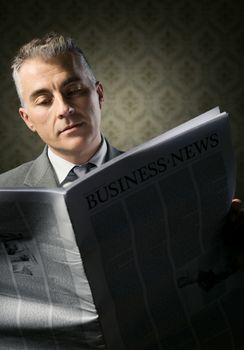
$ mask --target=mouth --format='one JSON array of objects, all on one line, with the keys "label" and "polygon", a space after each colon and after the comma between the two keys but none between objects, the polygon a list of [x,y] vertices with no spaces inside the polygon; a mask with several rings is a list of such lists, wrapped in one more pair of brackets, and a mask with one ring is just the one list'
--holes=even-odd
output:
[{"label": "mouth", "polygon": [[75,131],[81,127],[84,123],[82,122],[78,123],[72,124],[66,126],[65,128],[60,131],[60,134],[65,133],[67,133]]}]

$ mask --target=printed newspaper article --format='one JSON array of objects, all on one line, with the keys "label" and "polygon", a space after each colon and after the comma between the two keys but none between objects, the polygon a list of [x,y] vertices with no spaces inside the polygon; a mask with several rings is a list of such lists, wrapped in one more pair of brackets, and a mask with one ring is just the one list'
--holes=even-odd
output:
[{"label": "printed newspaper article", "polygon": [[[82,180],[78,180],[66,189],[2,189],[0,197],[1,213],[0,238],[1,260],[0,303],[2,314],[0,320],[0,344],[5,349],[82,349],[84,337],[92,342],[92,332],[88,326],[92,322],[97,322],[93,301],[99,314],[99,320],[108,350],[163,349],[240,349],[244,344],[242,331],[244,302],[242,297],[244,289],[242,272],[238,268],[237,257],[230,255],[223,245],[220,232],[234,194],[235,180],[235,168],[230,136],[229,117],[216,108],[120,156],[91,172]],[[93,300],[83,296],[88,294],[91,287]],[[89,285],[85,282],[84,275],[88,277]]]}]

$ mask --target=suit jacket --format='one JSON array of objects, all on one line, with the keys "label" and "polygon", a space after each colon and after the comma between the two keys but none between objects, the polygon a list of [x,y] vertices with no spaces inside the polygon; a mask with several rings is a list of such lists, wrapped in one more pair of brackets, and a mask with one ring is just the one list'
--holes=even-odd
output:
[{"label": "suit jacket", "polygon": [[[0,187],[26,187],[24,186],[33,187],[49,187],[49,188],[58,186],[58,181],[56,175],[47,155],[47,146],[46,146],[40,156],[34,160],[23,164],[18,167],[4,173],[0,175]],[[123,153],[112,146],[107,141],[107,153],[105,159],[107,161]]]}]

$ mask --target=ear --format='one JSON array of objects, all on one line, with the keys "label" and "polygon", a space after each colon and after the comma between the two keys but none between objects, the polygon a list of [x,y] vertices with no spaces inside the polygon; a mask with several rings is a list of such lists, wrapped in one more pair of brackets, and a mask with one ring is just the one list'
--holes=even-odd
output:
[{"label": "ear", "polygon": [[21,117],[24,121],[27,126],[32,132],[36,132],[36,130],[34,126],[30,117],[25,108],[21,107],[19,109],[19,113]]},{"label": "ear", "polygon": [[102,103],[104,102],[104,98],[103,87],[101,83],[102,82],[97,81],[96,84],[96,90],[98,95],[99,101],[100,110],[102,107]]}]

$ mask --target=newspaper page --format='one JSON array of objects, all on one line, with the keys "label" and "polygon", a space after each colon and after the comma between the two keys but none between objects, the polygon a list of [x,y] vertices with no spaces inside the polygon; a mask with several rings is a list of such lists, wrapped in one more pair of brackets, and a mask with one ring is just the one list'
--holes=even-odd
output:
[{"label": "newspaper page", "polygon": [[0,269],[1,273],[0,286],[0,350],[54,350],[97,349],[102,340],[102,335],[97,334],[97,314],[89,293],[90,289],[85,275],[80,255],[66,208],[62,189],[55,191],[36,189],[2,189],[0,193]]},{"label": "newspaper page", "polygon": [[235,185],[235,171],[230,134],[229,119],[227,113],[221,113],[217,108],[192,120],[118,157],[91,173],[82,182],[73,183],[65,196],[68,210],[98,312],[108,350],[174,350],[183,349],[190,350],[243,349],[244,339],[242,330],[244,319],[243,279],[235,257],[230,255],[224,248],[220,234],[224,222],[224,218],[230,207]]},{"label": "newspaper page", "polygon": [[[241,329],[243,304],[242,299],[243,287],[240,272],[223,250],[217,235],[229,208],[234,189],[234,170],[227,115],[215,109],[119,157],[87,175],[85,180],[74,183],[67,192],[62,189],[0,189],[0,264],[1,268],[0,291],[0,349],[62,350],[103,348],[104,340],[108,350],[133,349],[218,349],[239,349],[244,343]],[[97,331],[97,315],[90,292],[90,286],[99,315],[104,338]]]}]

